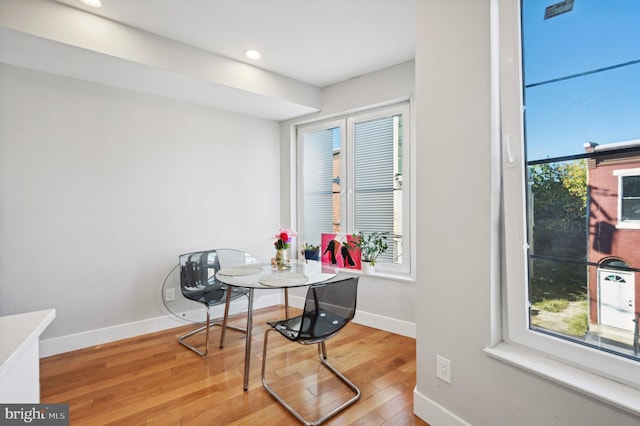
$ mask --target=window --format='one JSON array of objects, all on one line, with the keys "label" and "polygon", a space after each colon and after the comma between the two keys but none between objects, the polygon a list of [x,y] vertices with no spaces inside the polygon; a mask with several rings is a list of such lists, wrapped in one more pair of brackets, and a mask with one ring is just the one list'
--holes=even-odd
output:
[{"label": "window", "polygon": [[[635,119],[640,113],[640,57],[632,41],[640,38],[640,3],[635,1],[588,2],[521,0],[498,0],[500,21],[500,112],[503,160],[502,164],[505,302],[506,326],[504,339],[529,353],[543,354],[540,359],[557,361],[580,372],[596,372],[599,380],[603,377],[613,379],[606,383],[627,386],[626,395],[635,395],[633,413],[640,413],[640,368],[636,326],[640,304],[640,233],[635,229],[619,229],[618,222],[635,220],[638,204],[638,174],[621,174],[615,170],[640,168],[640,123]],[[617,405],[616,397],[594,386],[584,385],[596,379],[590,374],[582,384],[569,384]]]},{"label": "window", "polygon": [[619,199],[618,218],[619,224],[629,225],[632,227],[640,228],[640,170],[627,171],[615,173],[619,175]]},{"label": "window", "polygon": [[298,154],[298,225],[300,232],[297,242],[319,245],[322,233],[349,234],[359,232],[388,232],[389,249],[378,258],[377,271],[410,274],[409,194],[407,190],[409,184],[407,155],[409,148],[410,111],[408,102],[388,107],[351,115],[342,118],[299,126],[297,130]]}]

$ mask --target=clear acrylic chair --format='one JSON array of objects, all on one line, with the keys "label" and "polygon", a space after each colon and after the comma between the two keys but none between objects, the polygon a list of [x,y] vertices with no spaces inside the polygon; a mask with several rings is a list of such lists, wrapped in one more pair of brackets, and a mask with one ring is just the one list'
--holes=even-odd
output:
[{"label": "clear acrylic chair", "polygon": [[[219,249],[183,254],[179,256],[180,280],[180,285],[183,296],[188,299],[203,305],[206,311],[206,319],[203,325],[192,331],[178,338],[179,343],[200,355],[205,357],[208,353],[210,328],[217,325],[222,327],[220,342],[220,348],[224,347],[224,340],[226,328],[230,328],[239,331],[246,332],[246,328],[239,328],[227,324],[230,301],[247,295],[247,289],[230,288],[218,281],[215,277],[221,266],[221,258],[228,259],[222,266],[234,266],[238,264],[248,263],[256,259],[243,251],[230,249]],[[202,351],[184,340],[203,331],[205,332],[205,345]],[[225,308],[222,322],[218,319],[211,319],[210,309],[214,306],[225,304]]]},{"label": "clear acrylic chair", "polygon": [[[282,405],[301,422],[306,425],[319,425],[356,402],[360,397],[360,390],[340,372],[328,362],[325,342],[336,334],[353,319],[356,309],[358,277],[351,277],[345,279],[317,284],[310,286],[307,292],[304,309],[301,315],[280,321],[270,322],[264,338],[261,378],[264,388]],[[321,364],[330,371],[353,391],[354,396],[318,419],[314,420],[306,419],[266,382],[265,375],[268,347],[268,336],[271,331],[276,331],[289,340],[305,345],[317,344],[318,354]]]}]

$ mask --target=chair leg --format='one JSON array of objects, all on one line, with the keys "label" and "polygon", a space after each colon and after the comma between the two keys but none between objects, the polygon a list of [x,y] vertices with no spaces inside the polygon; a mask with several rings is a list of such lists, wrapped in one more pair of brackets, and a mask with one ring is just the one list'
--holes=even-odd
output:
[{"label": "chair leg", "polygon": [[[230,325],[227,324],[229,315],[229,308],[231,301],[231,292],[227,292],[224,315],[221,323],[219,319],[211,320],[209,308],[206,308],[206,321],[204,325],[178,338],[179,343],[202,356],[206,356],[208,353],[210,328],[214,326],[218,326],[222,327],[220,342],[220,348],[224,348],[224,341],[227,328],[245,333],[247,332],[246,328],[242,328]],[[185,339],[205,330],[205,349],[202,351],[191,345],[185,342]]]},{"label": "chair leg", "polygon": [[[211,323],[210,320],[210,312],[208,306],[206,309],[206,324],[178,338],[179,343],[191,350],[202,356],[206,356],[208,354],[209,332]],[[205,330],[205,346],[204,351],[201,351],[195,347],[185,342],[184,340],[189,337],[204,330]]]},{"label": "chair leg", "polygon": [[326,361],[326,348],[323,342],[318,343],[318,353],[321,363],[325,367],[350,388],[352,389],[355,395],[344,403],[330,411],[329,413],[316,420],[307,420],[290,405],[274,390],[270,387],[265,378],[268,338],[268,334],[275,329],[268,328],[265,333],[263,348],[263,356],[262,361],[261,378],[263,386],[278,402],[301,422],[306,425],[313,426],[319,425],[323,423],[356,402],[360,397],[361,393],[358,387],[350,381],[334,367]]}]

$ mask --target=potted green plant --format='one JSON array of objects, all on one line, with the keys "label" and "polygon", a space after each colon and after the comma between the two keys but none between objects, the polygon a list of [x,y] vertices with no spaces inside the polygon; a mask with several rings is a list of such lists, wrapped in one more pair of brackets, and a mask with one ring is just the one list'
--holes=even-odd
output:
[{"label": "potted green plant", "polygon": [[304,243],[302,250],[302,254],[303,254],[305,259],[308,260],[313,260],[318,261],[319,259],[320,246],[315,246],[311,244],[307,243]]},{"label": "potted green plant", "polygon": [[358,248],[361,252],[361,258],[364,272],[374,272],[378,257],[388,249],[387,238],[389,232],[378,232],[366,233],[360,232],[356,234],[352,234],[352,239],[349,245]]}]

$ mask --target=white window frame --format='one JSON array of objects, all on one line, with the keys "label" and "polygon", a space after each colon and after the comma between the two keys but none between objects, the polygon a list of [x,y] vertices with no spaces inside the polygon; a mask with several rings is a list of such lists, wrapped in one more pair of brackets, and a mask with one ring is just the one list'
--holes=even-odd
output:
[{"label": "white window frame", "polygon": [[640,220],[622,220],[622,210],[623,188],[623,180],[625,177],[640,176],[640,168],[631,169],[613,170],[613,175],[618,177],[618,192],[617,215],[617,221],[616,228],[621,229],[640,229]]},{"label": "white window frame", "polygon": [[[354,209],[348,205],[353,203],[353,179],[351,175],[354,169],[354,144],[346,140],[353,141],[355,123],[398,114],[403,114],[403,185],[402,189],[403,195],[402,213],[403,245],[405,251],[402,264],[377,262],[374,275],[394,277],[402,279],[413,278],[414,253],[412,232],[413,228],[412,212],[414,196],[413,191],[413,122],[412,118],[413,112],[410,99],[398,102],[365,110],[360,110],[327,119],[295,125],[296,170],[301,170],[303,154],[301,149],[302,143],[302,133],[335,127],[340,127],[341,159],[340,176],[344,178],[341,188],[341,221],[342,233],[349,234],[359,231],[355,228]],[[297,223],[302,226],[303,220],[302,208],[303,192],[303,186],[300,173],[295,174],[297,189],[296,211]],[[297,239],[299,244],[303,243],[304,236]]]},{"label": "white window frame", "polygon": [[502,246],[500,262],[501,279],[494,282],[494,293],[503,295],[494,299],[494,311],[492,329],[492,346],[484,349],[489,355],[530,372],[640,416],[640,366],[638,362],[540,332],[529,330],[528,284],[527,273],[528,256],[526,210],[525,153],[524,148],[520,16],[520,0],[491,0],[492,50],[492,107],[493,149],[500,153],[501,161],[492,169],[501,176],[494,180],[495,190],[501,194],[501,220],[495,230]]},{"label": "white window frame", "polygon": [[[340,146],[342,150],[345,145],[346,137],[345,119],[333,118],[295,126],[294,151],[296,154],[296,170],[292,175],[295,180],[297,189],[295,205],[296,213],[296,221],[299,226],[298,231],[302,232],[303,228],[303,208],[304,188],[302,174],[303,153],[302,148],[302,136],[303,132],[311,132],[333,128],[340,128]],[[343,212],[346,208],[345,186],[343,183],[346,179],[346,175],[347,171],[345,163],[342,159],[340,163],[341,195],[340,199],[341,225],[344,220]],[[300,235],[296,240],[298,245],[296,253],[299,253],[304,243],[304,235]]]}]

